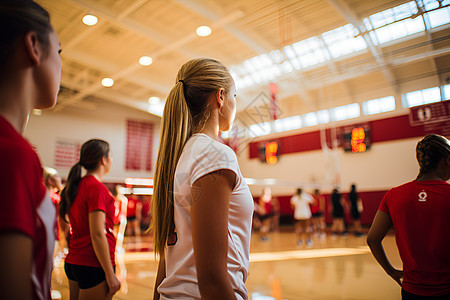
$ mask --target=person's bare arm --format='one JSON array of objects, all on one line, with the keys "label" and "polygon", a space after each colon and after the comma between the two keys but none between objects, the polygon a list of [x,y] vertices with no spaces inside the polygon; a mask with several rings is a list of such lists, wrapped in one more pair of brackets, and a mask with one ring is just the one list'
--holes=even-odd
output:
[{"label": "person's bare arm", "polygon": [[389,276],[390,276],[401,286],[402,284],[401,279],[403,276],[403,271],[393,268],[388,259],[383,248],[382,241],[392,226],[392,221],[389,214],[379,210],[376,214],[373,222],[368,234],[367,239],[367,243],[369,246],[372,253],[378,262]]},{"label": "person's bare arm", "polygon": [[321,211],[325,211],[325,198],[324,196],[320,196],[319,200],[320,210]]},{"label": "person's bare arm", "polygon": [[[60,240],[65,240],[66,244],[65,244],[68,248],[69,240],[69,235],[70,227],[69,223],[66,223],[62,218],[58,218],[58,221],[61,233],[62,233],[62,237],[60,237]],[[66,216],[66,220],[70,219],[68,217],[68,216]]]},{"label": "person's bare arm", "polygon": [[165,271],[165,258],[163,257],[161,257],[159,261],[158,267],[156,280],[155,281],[154,294],[153,298],[154,300],[158,300],[160,299],[160,295],[157,290],[158,287],[166,276]]},{"label": "person's bare arm", "polygon": [[235,184],[236,177],[235,173],[229,170],[220,170],[204,176],[197,180],[193,185],[191,196],[193,203],[191,210],[191,219],[195,264],[196,265],[199,288],[202,299],[206,300],[213,299],[218,299],[219,294],[221,299],[236,299],[228,277],[227,266],[228,242],[228,216],[230,197]]},{"label": "person's bare arm", "polygon": [[26,299],[32,299],[32,284],[31,280],[32,260],[32,253],[33,243],[31,238],[24,234],[17,232],[10,232],[6,233],[0,233],[0,289],[2,299],[15,299],[19,300]]},{"label": "person's bare arm", "polygon": [[105,233],[105,213],[100,210],[96,210],[89,213],[89,226],[91,239],[95,253],[105,273],[106,281],[109,289],[108,291],[108,295],[113,296],[120,288],[120,282],[115,275],[115,273],[111,261],[108,242]]},{"label": "person's bare arm", "polygon": [[358,197],[357,204],[357,208],[359,213],[363,213],[362,212],[364,208],[363,209],[363,204],[362,199]]}]

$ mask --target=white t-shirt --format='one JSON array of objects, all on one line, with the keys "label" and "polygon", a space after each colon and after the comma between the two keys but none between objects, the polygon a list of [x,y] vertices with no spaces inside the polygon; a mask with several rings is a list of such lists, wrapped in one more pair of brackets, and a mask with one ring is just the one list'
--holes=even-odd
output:
[{"label": "white t-shirt", "polygon": [[195,181],[207,174],[222,169],[228,169],[236,173],[236,183],[230,198],[228,221],[228,259],[227,264],[230,283],[238,299],[249,299],[245,284],[248,274],[252,216],[254,207],[252,196],[239,168],[236,156],[232,149],[210,138],[204,134],[194,134],[186,144],[177,166],[174,184],[174,215],[175,229],[178,239],[175,245],[165,247],[166,276],[158,288],[161,299],[200,299],[200,295],[194,258],[191,227],[191,204],[196,199],[191,199],[191,190]]},{"label": "white t-shirt", "polygon": [[294,218],[297,220],[311,219],[311,212],[309,204],[313,202],[314,198],[309,194],[304,192],[302,192],[300,196],[296,195],[294,195],[291,199],[291,204],[295,206],[294,214]]}]

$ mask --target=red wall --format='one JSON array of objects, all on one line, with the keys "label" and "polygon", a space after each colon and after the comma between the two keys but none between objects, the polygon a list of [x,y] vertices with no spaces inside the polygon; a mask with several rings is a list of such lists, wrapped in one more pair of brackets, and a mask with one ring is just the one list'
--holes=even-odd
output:
[{"label": "red wall", "polygon": [[[372,143],[417,137],[424,136],[431,133],[435,133],[449,137],[450,135],[450,125],[446,122],[440,122],[429,125],[422,125],[414,126],[410,125],[409,115],[402,115],[394,117],[366,122],[363,124],[368,124],[370,128],[370,139]],[[259,147],[269,141],[277,140],[279,147],[279,155],[316,150],[321,150],[320,137],[320,130],[306,133],[270,139],[262,141],[253,142],[249,144],[249,158],[259,158]],[[328,145],[330,148],[331,134],[330,129],[326,129],[326,133]],[[343,127],[337,128],[337,133],[342,132],[342,128],[352,126],[348,125]],[[354,123],[357,125],[362,123]]]}]

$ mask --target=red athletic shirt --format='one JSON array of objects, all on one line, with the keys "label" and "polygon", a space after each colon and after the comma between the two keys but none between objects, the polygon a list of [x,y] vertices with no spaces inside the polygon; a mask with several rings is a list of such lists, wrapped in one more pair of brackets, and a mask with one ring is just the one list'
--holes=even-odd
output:
[{"label": "red athletic shirt", "polygon": [[69,252],[66,258],[66,262],[76,265],[90,266],[95,267],[101,267],[98,259],[94,251],[89,230],[89,213],[98,210],[104,211],[106,216],[105,227],[106,236],[108,241],[111,262],[115,267],[115,260],[114,258],[116,239],[113,232],[113,221],[115,209],[114,202],[114,198],[104,184],[99,181],[93,176],[85,176],[80,182],[77,195],[70,209],[69,215],[70,225]]},{"label": "red athletic shirt", "polygon": [[127,217],[136,217],[137,211],[137,205],[140,201],[139,198],[138,198],[134,196],[130,196],[128,199],[127,206]]},{"label": "red athletic shirt", "polygon": [[392,189],[385,195],[378,209],[389,214],[392,220],[395,231],[396,241],[403,264],[404,274],[403,288],[412,294],[427,296],[436,296],[450,294],[450,184],[439,180],[432,180],[428,181],[413,181]]},{"label": "red athletic shirt", "polygon": [[315,201],[314,205],[312,204],[310,204],[311,213],[314,214],[321,212],[323,212],[320,206],[320,201],[322,200],[323,196],[324,195],[311,195],[314,197]]},{"label": "red athletic shirt", "polygon": [[33,292],[33,299],[51,299],[50,292],[50,284],[53,261],[53,251],[55,238],[56,220],[56,213],[55,208],[43,184],[43,170],[39,158],[31,146],[12,126],[7,120],[0,116],[0,196],[0,232],[19,232],[31,238],[33,243],[32,264],[30,275]]}]

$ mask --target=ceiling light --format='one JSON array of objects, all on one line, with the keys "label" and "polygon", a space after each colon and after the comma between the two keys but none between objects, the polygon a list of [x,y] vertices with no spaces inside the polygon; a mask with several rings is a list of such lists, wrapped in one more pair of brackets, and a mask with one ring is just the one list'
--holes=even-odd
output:
[{"label": "ceiling light", "polygon": [[158,97],[151,97],[149,98],[148,99],[148,103],[151,105],[155,104],[159,104],[161,101],[162,100]]},{"label": "ceiling light", "polygon": [[148,66],[152,64],[153,60],[151,57],[147,56],[143,56],[139,59],[139,63],[144,66]]},{"label": "ceiling light", "polygon": [[111,78],[106,78],[102,79],[102,82],[101,82],[104,87],[110,87],[114,85],[114,80]]},{"label": "ceiling light", "polygon": [[196,30],[197,35],[201,37],[205,37],[210,35],[212,31],[210,27],[206,26],[199,26]]},{"label": "ceiling light", "polygon": [[92,26],[96,24],[97,24],[98,20],[98,18],[94,15],[88,14],[84,16],[82,20],[84,24],[89,25],[87,26]]}]

